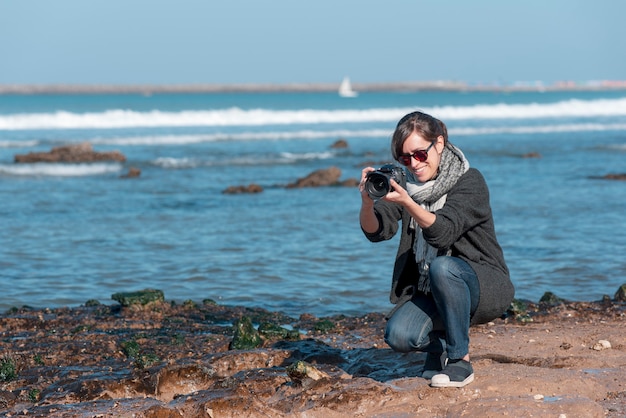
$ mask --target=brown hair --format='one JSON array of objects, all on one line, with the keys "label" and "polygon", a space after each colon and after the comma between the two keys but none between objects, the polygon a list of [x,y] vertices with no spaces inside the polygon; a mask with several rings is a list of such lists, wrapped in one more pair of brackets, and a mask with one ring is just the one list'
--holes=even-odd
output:
[{"label": "brown hair", "polygon": [[402,153],[403,144],[408,137],[415,132],[427,140],[432,142],[436,141],[439,136],[443,136],[444,140],[444,146],[448,144],[448,138],[447,127],[442,121],[422,112],[416,111],[403,116],[398,123],[392,137],[391,146],[392,157],[397,160]]}]

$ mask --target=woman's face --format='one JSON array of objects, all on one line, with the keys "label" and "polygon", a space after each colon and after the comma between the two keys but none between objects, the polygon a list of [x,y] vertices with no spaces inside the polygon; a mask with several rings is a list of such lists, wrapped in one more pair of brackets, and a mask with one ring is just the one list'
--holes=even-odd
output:
[{"label": "woman's face", "polygon": [[[438,136],[436,143],[427,151],[428,159],[422,163],[413,157],[410,158],[411,162],[407,168],[413,172],[417,180],[423,183],[432,179],[437,175],[440,161],[444,146],[444,141],[442,136]],[[414,132],[404,141],[402,149],[403,154],[412,154],[416,151],[421,150],[426,150],[431,145],[431,141],[422,138],[418,133]]]}]

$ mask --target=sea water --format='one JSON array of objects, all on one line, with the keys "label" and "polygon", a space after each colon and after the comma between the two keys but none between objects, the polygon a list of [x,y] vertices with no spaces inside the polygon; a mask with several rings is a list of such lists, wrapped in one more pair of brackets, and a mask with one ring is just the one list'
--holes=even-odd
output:
[{"label": "sea water", "polygon": [[[26,305],[37,307],[79,306],[92,298],[110,304],[112,293],[150,288],[162,289],[168,301],[212,299],[223,304],[262,307],[295,315],[308,312],[319,316],[389,311],[388,294],[398,238],[375,244],[365,240],[358,223],[360,196],[355,187],[288,188],[284,186],[321,168],[340,167],[343,179],[359,178],[362,167],[391,161],[389,140],[398,119],[414,109],[428,112],[448,123],[450,140],[464,151],[471,164],[483,173],[489,185],[497,232],[516,287],[516,297],[537,301],[547,290],[569,300],[597,300],[626,283],[626,221],[626,182],[598,178],[611,173],[626,173],[626,92],[462,92],[367,93],[348,99],[329,93],[0,95],[0,286],[0,309]],[[16,164],[13,156],[89,141],[96,151],[120,150],[127,158],[126,163],[60,164]],[[261,194],[223,194],[226,187],[252,184],[263,186]],[[139,178],[122,178],[131,166],[142,170]],[[345,150],[331,147],[339,138],[349,142]],[[523,158],[528,153],[537,153],[540,158]]]}]

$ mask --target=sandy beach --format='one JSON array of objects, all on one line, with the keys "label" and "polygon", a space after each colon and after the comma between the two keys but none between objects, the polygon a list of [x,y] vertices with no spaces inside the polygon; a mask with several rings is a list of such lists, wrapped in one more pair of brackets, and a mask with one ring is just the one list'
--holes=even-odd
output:
[{"label": "sandy beach", "polygon": [[[434,389],[420,377],[424,354],[396,354],[383,343],[384,315],[377,312],[359,317],[318,318],[307,314],[294,318],[260,309],[222,306],[210,301],[176,304],[160,301],[138,304],[102,304],[92,301],[80,307],[52,309],[17,308],[0,315],[0,409],[2,416],[91,417],[403,417],[511,416],[520,417],[618,417],[626,415],[626,328],[624,324],[625,304],[606,297],[604,301],[590,303],[580,302],[527,303],[521,308],[510,311],[508,316],[471,329],[471,354],[477,380],[464,388]],[[254,336],[255,348],[237,350],[247,318],[259,327]]]}]

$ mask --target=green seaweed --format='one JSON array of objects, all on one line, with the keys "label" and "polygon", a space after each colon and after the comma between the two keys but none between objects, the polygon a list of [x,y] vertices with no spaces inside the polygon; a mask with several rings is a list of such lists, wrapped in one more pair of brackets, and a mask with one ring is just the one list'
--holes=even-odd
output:
[{"label": "green seaweed", "polygon": [[150,303],[157,302],[164,302],[164,295],[161,290],[151,289],[144,289],[144,290],[133,292],[122,292],[116,293],[111,296],[112,299],[120,303],[122,306],[127,307],[135,305],[140,305],[144,306]]}]

